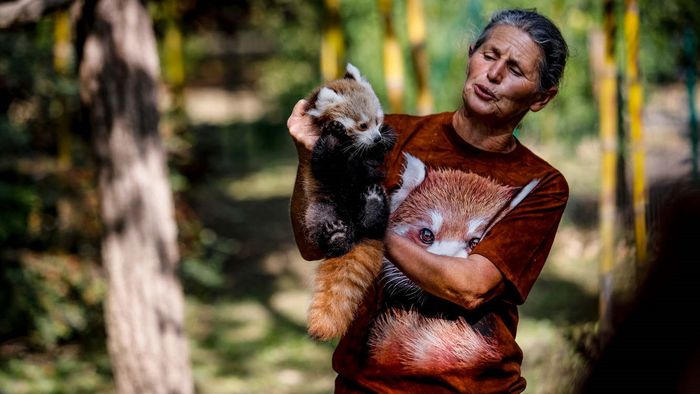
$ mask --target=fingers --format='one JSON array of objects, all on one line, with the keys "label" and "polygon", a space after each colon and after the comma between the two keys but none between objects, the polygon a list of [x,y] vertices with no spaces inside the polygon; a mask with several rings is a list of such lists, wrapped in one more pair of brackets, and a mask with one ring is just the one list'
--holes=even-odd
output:
[{"label": "fingers", "polygon": [[287,126],[291,129],[293,124],[292,123],[296,121],[305,115],[305,109],[307,101],[304,99],[302,99],[297,102],[293,108],[292,112],[289,117],[287,122]]},{"label": "fingers", "polygon": [[292,111],[288,119],[287,124],[290,135],[298,146],[300,145],[308,150],[312,150],[315,143],[318,137],[318,134],[310,116],[306,114],[305,110],[306,110],[307,101],[303,99],[297,102]]}]

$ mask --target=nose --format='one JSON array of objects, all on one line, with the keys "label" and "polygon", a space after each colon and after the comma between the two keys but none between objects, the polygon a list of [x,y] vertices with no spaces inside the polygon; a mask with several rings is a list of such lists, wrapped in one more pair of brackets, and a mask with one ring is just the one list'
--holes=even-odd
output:
[{"label": "nose", "polygon": [[503,73],[505,69],[505,63],[503,60],[499,60],[492,63],[488,70],[487,75],[488,78],[491,82],[498,83],[503,79]]},{"label": "nose", "polygon": [[375,136],[373,140],[373,144],[374,142],[375,144],[381,142],[382,138],[379,134],[378,136]]}]

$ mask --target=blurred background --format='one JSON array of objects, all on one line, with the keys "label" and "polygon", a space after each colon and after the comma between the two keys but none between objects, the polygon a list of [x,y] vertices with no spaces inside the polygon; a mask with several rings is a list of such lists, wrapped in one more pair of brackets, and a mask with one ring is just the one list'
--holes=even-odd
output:
[{"label": "blurred background", "polygon": [[[160,134],[167,151],[169,180],[174,195],[180,255],[179,274],[186,300],[186,328],[196,392],[204,393],[330,393],[335,376],[330,365],[334,343],[317,343],[306,337],[305,318],[315,263],[302,260],[295,247],[287,213],[296,169],[296,155],[285,125],[292,106],[325,79],[336,77],[346,61],[355,64],[373,85],[387,112],[423,113],[455,110],[459,105],[468,47],[494,11],[504,8],[535,8],[559,25],[572,52],[558,96],[545,110],[528,116],[517,132],[520,140],[566,175],[572,195],[546,266],[523,308],[517,339],[525,354],[523,369],[530,393],[570,393],[599,354],[600,338],[632,295],[654,250],[655,226],[665,193],[676,180],[697,177],[696,74],[698,70],[700,3],[692,0],[638,1],[551,0],[508,1],[418,1],[167,0],[147,3],[158,46],[161,71],[159,86]],[[0,29],[0,333],[0,393],[107,393],[115,391],[110,359],[106,348],[103,303],[107,282],[100,255],[101,230],[96,163],[88,122],[81,108],[72,8],[64,6],[26,23]],[[636,5],[638,20],[629,10]]]}]

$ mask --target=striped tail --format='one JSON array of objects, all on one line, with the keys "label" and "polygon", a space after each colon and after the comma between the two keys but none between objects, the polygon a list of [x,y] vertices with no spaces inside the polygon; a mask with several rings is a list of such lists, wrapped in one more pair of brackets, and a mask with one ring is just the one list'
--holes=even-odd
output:
[{"label": "striped tail", "polygon": [[357,310],[367,290],[379,273],[382,265],[384,250],[382,241],[376,240],[363,240],[345,255],[324,260],[319,266],[315,280],[315,288],[308,314],[308,332],[310,336],[318,340],[329,340],[344,335],[355,316]]}]

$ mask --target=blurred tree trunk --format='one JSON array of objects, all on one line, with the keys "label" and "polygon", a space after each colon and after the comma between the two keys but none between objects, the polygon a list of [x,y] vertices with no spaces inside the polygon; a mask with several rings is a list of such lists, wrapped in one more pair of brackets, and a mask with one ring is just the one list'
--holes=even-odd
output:
[{"label": "blurred tree trunk", "polygon": [[81,98],[89,114],[96,153],[99,160],[99,183],[103,226],[102,259],[108,275],[109,287],[105,308],[109,350],[118,393],[191,393],[193,388],[184,323],[183,295],[176,271],[178,256],[172,194],[169,185],[164,151],[158,131],[157,84],[159,73],[157,50],[151,20],[147,10],[140,0],[86,0],[82,12],[80,47],[82,52],[80,68]]}]

